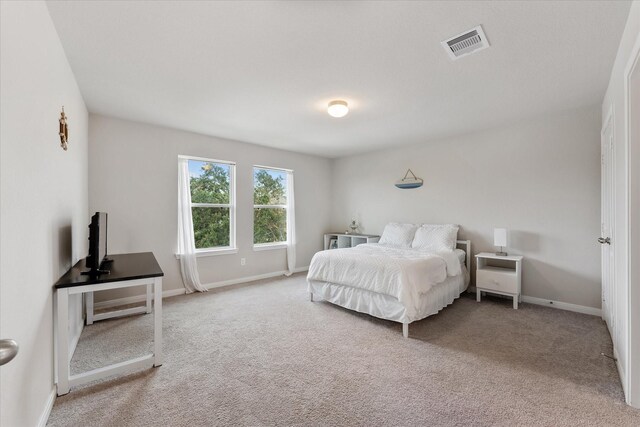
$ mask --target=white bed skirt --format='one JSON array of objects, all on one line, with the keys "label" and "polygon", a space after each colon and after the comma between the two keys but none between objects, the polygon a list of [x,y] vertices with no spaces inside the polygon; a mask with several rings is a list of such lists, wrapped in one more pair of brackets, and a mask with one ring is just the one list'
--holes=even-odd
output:
[{"label": "white bed skirt", "polygon": [[383,319],[404,323],[410,323],[437,313],[445,307],[449,305],[465,291],[469,283],[469,274],[464,265],[462,274],[448,278],[444,281],[434,286],[426,293],[421,295],[418,313],[412,318],[407,315],[405,307],[395,298],[384,294],[375,293],[367,290],[325,282],[308,280],[308,290],[313,294],[314,298],[321,298],[329,302],[357,312],[365,313]]}]

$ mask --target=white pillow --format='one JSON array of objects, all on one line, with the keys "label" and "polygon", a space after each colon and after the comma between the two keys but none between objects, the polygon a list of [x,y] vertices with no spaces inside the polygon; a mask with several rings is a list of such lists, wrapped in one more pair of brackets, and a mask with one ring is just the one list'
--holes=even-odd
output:
[{"label": "white pillow", "polygon": [[412,248],[423,250],[436,252],[441,251],[451,251],[455,249],[457,240],[458,226],[451,224],[438,225],[428,224],[424,224],[417,229],[411,245]]},{"label": "white pillow", "polygon": [[379,244],[403,248],[410,248],[416,231],[418,227],[416,224],[408,224],[390,223],[387,224],[379,241]]}]

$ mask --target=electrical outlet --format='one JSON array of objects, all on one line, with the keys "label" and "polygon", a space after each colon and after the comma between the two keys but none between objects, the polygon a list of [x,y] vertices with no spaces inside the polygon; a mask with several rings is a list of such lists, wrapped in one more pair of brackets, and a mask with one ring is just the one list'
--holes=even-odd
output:
[{"label": "electrical outlet", "polygon": [[241,266],[242,266],[246,265],[246,258],[241,258],[240,262]]}]

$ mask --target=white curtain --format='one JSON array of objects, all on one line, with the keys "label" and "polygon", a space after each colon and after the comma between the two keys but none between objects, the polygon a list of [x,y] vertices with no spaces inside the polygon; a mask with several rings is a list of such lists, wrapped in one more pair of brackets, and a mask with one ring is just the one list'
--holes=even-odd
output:
[{"label": "white curtain", "polygon": [[296,246],[295,221],[295,209],[294,184],[293,171],[287,171],[287,196],[288,200],[287,219],[287,259],[288,271],[285,275],[289,276],[294,273],[296,262]]},{"label": "white curtain", "polygon": [[178,251],[180,259],[181,276],[187,293],[191,293],[195,291],[203,292],[207,290],[200,282],[197,266],[191,211],[190,178],[188,164],[188,159],[183,158],[179,158],[178,179]]}]

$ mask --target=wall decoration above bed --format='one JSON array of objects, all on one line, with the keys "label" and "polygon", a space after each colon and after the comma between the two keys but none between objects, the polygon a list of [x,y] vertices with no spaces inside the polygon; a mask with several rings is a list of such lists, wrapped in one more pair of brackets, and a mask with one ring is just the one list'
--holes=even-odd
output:
[{"label": "wall decoration above bed", "polygon": [[404,176],[405,177],[395,182],[395,186],[401,189],[409,189],[418,188],[423,185],[423,179],[416,177],[414,173],[409,168]]}]

